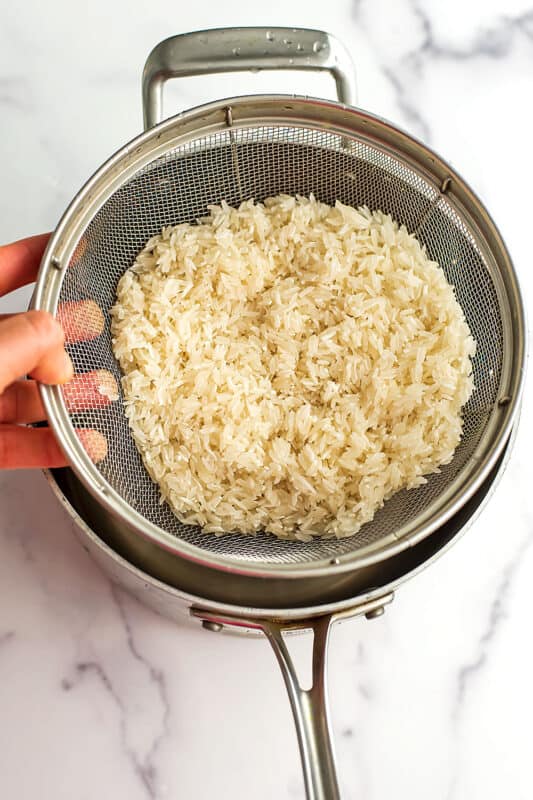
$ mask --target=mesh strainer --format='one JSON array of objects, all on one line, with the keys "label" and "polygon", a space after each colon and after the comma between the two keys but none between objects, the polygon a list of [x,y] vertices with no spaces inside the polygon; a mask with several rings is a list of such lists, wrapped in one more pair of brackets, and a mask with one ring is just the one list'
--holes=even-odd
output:
[{"label": "mesh strainer", "polygon": [[[464,436],[452,462],[422,488],[397,494],[355,536],[339,541],[281,542],[268,535],[215,537],[181,524],[159,495],[144,468],[132,438],[120,401],[100,410],[68,415],[60,389],[43,389],[49,417],[74,468],[99,499],[137,530],[188,557],[204,559],[230,569],[264,572],[270,568],[315,571],[338,557],[342,567],[353,568],[355,560],[385,558],[393,547],[406,546],[439,526],[480,484],[505,441],[517,396],[523,347],[519,297],[510,261],[495,229],[483,208],[449,167],[420,144],[375,118],[338,104],[284,97],[253,97],[225,101],[175,117],[128,144],[100,170],[71,205],[50,246],[41,273],[36,305],[56,312],[59,303],[93,299],[108,319],[118,280],[147,241],[165,225],[195,221],[213,203],[260,199],[280,193],[309,195],[329,203],[363,204],[389,213],[424,243],[431,257],[440,263],[456,292],[478,346],[474,364],[475,391],[465,409]],[[76,372],[105,368],[121,379],[112,351],[109,323],[101,336],[70,348]],[[95,428],[106,435],[110,454],[98,467],[91,464],[74,433],[74,427]],[[310,31],[312,41],[304,51],[322,54],[335,64],[329,39]],[[151,73],[146,83],[148,101],[155,89]],[[189,43],[194,53],[207,33]],[[241,53],[239,66],[249,67],[246,51]],[[154,104],[146,104],[150,124]],[[232,40],[220,44],[232,53]]]},{"label": "mesh strainer", "polygon": [[[120,381],[120,372],[112,352],[108,317],[118,281],[148,239],[167,225],[193,221],[206,214],[207,206],[225,200],[233,206],[250,197],[258,201],[280,193],[308,195],[312,192],[320,200],[381,209],[413,231],[453,285],[477,344],[474,366],[475,391],[464,410],[464,435],[452,461],[423,487],[394,495],[377,515],[354,536],[338,541],[282,542],[268,535],[215,537],[181,523],[164,503],[144,468],[129,431],[121,401],[98,410],[69,415],[60,388],[43,387],[43,397],[51,424],[77,475],[117,530],[146,556],[166,560],[166,575],[199,564],[211,571],[210,591],[218,597],[229,596],[227,576],[230,571],[232,598],[241,591],[242,605],[276,605],[274,586],[284,586],[283,603],[307,602],[337,576],[383,560],[429,535],[458,511],[482,484],[506,444],[519,401],[524,357],[524,320],[519,290],[507,251],[488,213],[459,176],[432,151],[386,122],[342,103],[288,96],[255,96],[219,101],[160,122],[162,85],[168,77],[241,69],[305,68],[330,70],[336,81],[340,101],[354,101],[349,57],[337,41],[318,31],[243,29],[231,31],[210,31],[171,38],[157,47],[148,60],[144,78],[145,123],[148,130],[113,156],[79,193],[64,216],[45,254],[34,301],[35,307],[56,313],[60,304],[90,299],[103,311],[107,326],[101,336],[69,347],[77,373],[106,368]],[[95,428],[107,437],[109,452],[104,462],[93,466],[75,434],[75,428]]]}]

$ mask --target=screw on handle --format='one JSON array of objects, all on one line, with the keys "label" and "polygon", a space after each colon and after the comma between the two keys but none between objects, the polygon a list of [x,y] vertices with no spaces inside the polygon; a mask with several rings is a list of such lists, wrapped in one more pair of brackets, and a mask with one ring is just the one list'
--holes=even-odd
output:
[{"label": "screw on handle", "polygon": [[144,67],[142,83],[144,125],[145,131],[163,120],[163,86],[166,81],[173,78],[241,71],[280,70],[303,70],[326,71],[335,79],[338,101],[350,105],[356,104],[355,71],[351,57],[345,47],[334,37],[324,32],[309,29],[252,27],[207,30],[178,35],[160,42],[151,52]]}]

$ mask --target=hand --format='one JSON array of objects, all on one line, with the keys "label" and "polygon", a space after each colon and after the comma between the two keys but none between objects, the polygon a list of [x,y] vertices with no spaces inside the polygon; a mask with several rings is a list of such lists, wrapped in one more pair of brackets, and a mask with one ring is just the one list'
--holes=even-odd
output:
[{"label": "hand", "polygon": [[[104,325],[102,312],[92,301],[64,304],[58,311],[59,321],[44,311],[30,311],[18,314],[0,315],[0,468],[43,467],[59,467],[68,464],[49,427],[31,428],[28,424],[45,420],[46,416],[39,394],[37,381],[48,384],[64,384],[64,397],[71,413],[105,405],[118,397],[116,382],[109,372],[102,370],[74,375],[71,361],[64,348],[64,343],[94,338],[102,333]],[[0,247],[0,296],[35,280],[41,258],[50,234],[43,234]],[[79,430],[78,435],[89,455],[96,462],[106,457],[107,441],[99,432],[91,430]],[[22,379],[27,373],[33,380]]]}]

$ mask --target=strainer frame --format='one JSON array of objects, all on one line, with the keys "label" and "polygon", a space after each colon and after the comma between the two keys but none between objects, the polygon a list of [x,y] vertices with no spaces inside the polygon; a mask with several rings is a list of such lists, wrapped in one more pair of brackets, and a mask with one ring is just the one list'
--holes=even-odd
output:
[{"label": "strainer frame", "polygon": [[349,138],[355,133],[358,139],[402,161],[439,192],[445,193],[448,201],[487,247],[483,255],[494,263],[493,253],[497,253],[502,285],[494,284],[502,310],[504,349],[499,396],[474,454],[447,487],[412,524],[380,540],[379,546],[344,554],[337,559],[326,559],[300,564],[260,564],[213,554],[181,540],[150,522],[131,508],[107,482],[91,462],[75,434],[60,388],[41,386],[41,393],[50,423],[60,444],[79,479],[108,512],[133,531],[178,557],[194,561],[217,570],[259,577],[278,575],[289,578],[325,575],[332,570],[340,572],[361,568],[398,553],[429,535],[453,516],[481,485],[498,458],[509,436],[522,391],[525,356],[525,325],[523,303],[511,260],[496,226],[480,200],[458,174],[442,159],[421,142],[375,115],[330,101],[286,95],[256,95],[227,99],[204,105],[173,117],[137,137],[122,148],[101,167],[76,196],[65,213],[45,252],[33,301],[33,307],[56,313],[64,273],[84,230],[110,196],[142,168],[170,150],[229,127],[312,127]]}]

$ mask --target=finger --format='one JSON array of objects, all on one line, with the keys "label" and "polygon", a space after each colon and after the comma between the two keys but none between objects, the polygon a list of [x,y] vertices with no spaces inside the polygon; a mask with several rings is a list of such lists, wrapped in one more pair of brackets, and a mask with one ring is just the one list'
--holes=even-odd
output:
[{"label": "finger", "polygon": [[119,392],[117,383],[113,375],[106,370],[101,369],[75,376],[73,380],[64,386],[63,391],[69,413],[77,413],[91,409],[103,408],[119,399]]},{"label": "finger", "polygon": [[19,380],[9,385],[0,397],[0,423],[29,423],[41,421],[47,418],[40,396],[36,381],[26,380]]},{"label": "finger", "polygon": [[[64,331],[66,342],[70,344],[96,338],[103,332],[105,325],[103,312],[95,302],[91,300],[65,302],[58,308],[57,319]],[[15,313],[0,314],[0,322],[16,315]]]},{"label": "finger", "polygon": [[[0,426],[0,469],[35,468],[54,468],[67,466],[68,462],[54,437],[52,430],[48,428],[32,428],[14,425]],[[85,449],[90,457],[95,463],[104,459],[107,454],[107,443],[104,437],[99,432],[91,430],[81,430],[77,433]]]},{"label": "finger", "polygon": [[[112,374],[105,370],[97,370],[92,372],[77,375],[69,383],[65,385],[63,391],[69,413],[76,413],[93,408],[103,408],[119,398],[118,386]],[[36,422],[46,419],[46,414],[41,399],[37,383],[30,380],[19,380],[9,385],[0,397],[0,423],[13,423],[24,424]]]},{"label": "finger", "polygon": [[105,323],[103,312],[95,302],[91,300],[83,300],[85,301],[70,302],[64,303],[58,308],[57,317],[65,333],[65,338],[68,344],[96,338],[104,331]]},{"label": "finger", "polygon": [[17,241],[11,244],[0,246],[0,296],[12,291],[35,280],[41,259],[51,234],[46,233]]},{"label": "finger", "polygon": [[69,382],[73,375],[72,364],[68,355],[63,349],[64,334],[60,325],[48,312],[38,311],[29,311],[9,318],[0,322],[0,352],[2,356],[0,363],[0,392],[22,375],[29,374],[36,379],[44,383],[57,384]]}]

